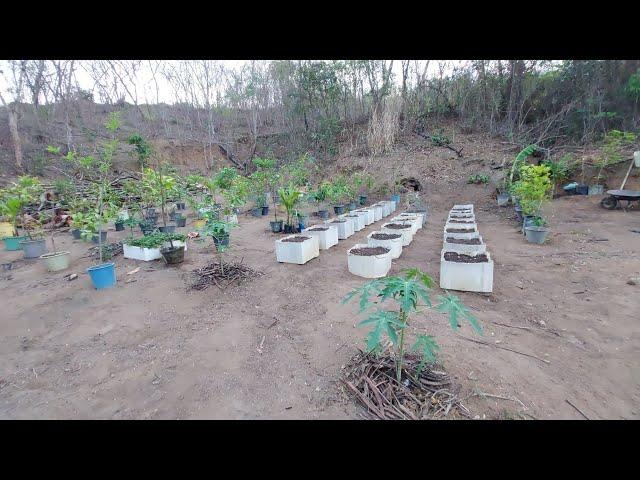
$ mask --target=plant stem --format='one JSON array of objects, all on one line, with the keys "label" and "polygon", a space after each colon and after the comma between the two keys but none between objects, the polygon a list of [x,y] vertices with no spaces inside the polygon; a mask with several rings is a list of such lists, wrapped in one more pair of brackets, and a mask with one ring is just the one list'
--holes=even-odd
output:
[{"label": "plant stem", "polygon": [[397,364],[397,369],[396,373],[398,382],[400,383],[402,378],[401,379],[403,362],[404,348],[404,335],[406,327],[405,321],[406,317],[405,313],[401,308],[400,313],[400,317],[401,321],[404,326],[402,327],[401,332],[399,344],[399,348]]}]

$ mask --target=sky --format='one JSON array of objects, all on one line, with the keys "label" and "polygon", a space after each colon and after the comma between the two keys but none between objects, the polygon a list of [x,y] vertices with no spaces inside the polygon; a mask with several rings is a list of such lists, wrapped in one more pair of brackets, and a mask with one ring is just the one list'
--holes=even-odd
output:
[{"label": "sky", "polygon": [[[158,77],[159,89],[158,99],[156,99],[156,89],[148,66],[143,61],[144,69],[140,72],[137,84],[138,98],[138,103],[154,103],[158,100],[163,103],[173,104],[176,100],[171,88],[167,82],[160,76]],[[0,76],[0,91],[7,102],[11,102],[14,98],[8,90],[8,86],[11,73],[7,60],[0,60],[0,71],[4,71]],[[89,74],[82,68],[76,69],[76,77],[79,84],[82,89],[92,91],[94,86],[94,82]],[[228,69],[239,70],[249,60],[224,60],[220,62]],[[402,78],[401,65],[401,60],[395,60],[393,66],[393,72],[397,83]],[[433,74],[437,73],[439,61],[430,61],[428,73]],[[463,62],[455,60],[453,61],[441,61],[446,62],[451,66]],[[94,96],[96,102],[99,98],[97,93]],[[29,99],[23,99],[25,102]]]}]

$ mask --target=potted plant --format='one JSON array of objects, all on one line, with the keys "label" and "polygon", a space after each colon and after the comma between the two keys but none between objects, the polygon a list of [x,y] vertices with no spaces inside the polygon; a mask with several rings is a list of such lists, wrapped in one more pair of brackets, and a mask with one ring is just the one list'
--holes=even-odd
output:
[{"label": "potted plant", "polygon": [[0,200],[0,216],[8,221],[4,223],[10,227],[3,226],[2,237],[6,250],[11,251],[19,250],[21,247],[19,243],[27,237],[23,236],[18,236],[17,220],[21,213],[23,208],[23,203],[19,196],[9,196],[8,194]]},{"label": "potted plant", "polygon": [[339,176],[331,183],[327,193],[328,198],[333,205],[335,214],[340,215],[344,213],[345,207],[344,202],[348,197],[349,193],[346,180],[341,176]]},{"label": "potted plant", "polygon": [[550,231],[547,226],[548,224],[547,220],[544,217],[538,216],[533,219],[530,225],[525,226],[525,237],[528,242],[538,244],[542,244],[546,239]]},{"label": "potted plant", "polygon": [[69,267],[70,261],[70,252],[66,251],[57,251],[55,245],[54,237],[55,227],[55,223],[52,218],[50,229],[50,236],[53,252],[42,254],[39,258],[43,260],[48,271],[52,272],[64,270]]},{"label": "potted plant", "polygon": [[319,240],[317,236],[313,235],[290,235],[286,237],[275,241],[276,260],[281,263],[304,264],[310,260],[319,256]]},{"label": "potted plant", "polygon": [[523,164],[519,171],[520,179],[514,183],[512,189],[519,200],[523,216],[538,216],[543,203],[548,199],[552,187],[550,177],[550,170],[548,166],[544,165],[531,165]]},{"label": "potted plant", "polygon": [[324,208],[324,203],[327,199],[329,191],[331,187],[330,183],[326,182],[321,182],[323,183],[319,184],[313,195],[314,200],[318,203],[318,216],[323,219],[328,219],[329,215],[328,209]]},{"label": "potted plant", "polygon": [[229,246],[230,236],[230,230],[235,227],[237,227],[237,224],[222,221],[215,218],[211,218],[200,231],[203,237],[211,236],[214,242],[216,249]]},{"label": "potted plant", "polygon": [[279,190],[279,195],[282,203],[287,213],[287,220],[284,226],[284,233],[296,233],[298,230],[297,226],[293,222],[295,208],[301,197],[301,192],[291,185],[289,187]]}]

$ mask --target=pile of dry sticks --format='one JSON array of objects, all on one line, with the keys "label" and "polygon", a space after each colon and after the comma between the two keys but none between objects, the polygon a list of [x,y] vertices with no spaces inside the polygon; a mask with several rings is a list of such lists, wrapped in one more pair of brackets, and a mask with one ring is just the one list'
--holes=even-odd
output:
[{"label": "pile of dry sticks", "polygon": [[198,290],[204,290],[213,284],[222,290],[226,288],[234,282],[238,285],[243,281],[252,279],[265,273],[257,271],[243,264],[243,259],[239,262],[213,262],[192,272],[194,278],[189,289]]}]

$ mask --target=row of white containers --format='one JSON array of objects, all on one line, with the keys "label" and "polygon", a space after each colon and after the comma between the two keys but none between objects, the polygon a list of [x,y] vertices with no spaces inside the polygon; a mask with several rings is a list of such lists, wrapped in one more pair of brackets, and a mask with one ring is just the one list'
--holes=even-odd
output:
[{"label": "row of white containers", "polygon": [[[473,204],[454,205],[444,226],[443,247],[441,253],[440,276],[440,287],[444,289],[490,293],[493,288],[493,262],[481,236],[478,231]],[[445,255],[448,251],[471,256],[482,254],[487,256],[487,262],[457,262],[445,260]],[[448,242],[447,239],[456,239],[463,240],[478,239],[480,243],[476,245]],[[451,229],[459,229],[472,230],[472,232],[446,232]]]}]

